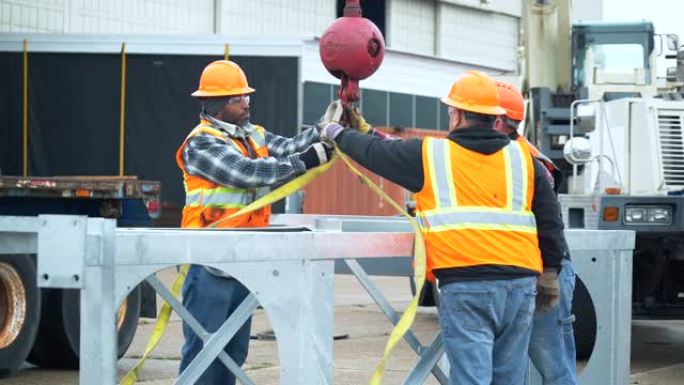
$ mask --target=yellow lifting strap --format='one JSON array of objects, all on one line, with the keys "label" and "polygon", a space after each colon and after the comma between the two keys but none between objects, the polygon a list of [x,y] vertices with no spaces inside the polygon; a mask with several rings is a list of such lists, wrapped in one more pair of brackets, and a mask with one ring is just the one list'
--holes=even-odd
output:
[{"label": "yellow lifting strap", "polygon": [[28,75],[28,39],[23,39],[23,68],[22,103],[22,146],[23,150],[22,155],[22,171],[24,177],[28,176],[29,170],[29,165],[28,158],[29,154],[28,141],[29,132],[28,128],[29,124],[28,119],[28,84],[29,80]]},{"label": "yellow lifting strap", "polygon": [[121,51],[121,73],[120,96],[120,114],[119,159],[119,176],[124,176],[125,172],[125,117],[126,95],[127,62],[126,51],[126,43],[123,41]]},{"label": "yellow lifting strap", "polygon": [[[397,203],[369,178],[363,174],[335,144],[335,155],[331,161],[310,171],[278,188],[267,195],[250,204],[228,217],[213,223],[208,227],[212,228],[229,219],[254,211],[271,204],[303,188],[331,168],[338,158],[342,160],[349,170],[359,177],[360,182],[368,187],[396,209],[410,221],[415,232],[414,245],[414,278],[416,293],[391,333],[379,363],[370,381],[370,385],[380,385],[386,363],[392,351],[412,325],[417,311],[419,299],[424,285],[426,264],[424,239],[417,222]],[[162,307],[144,353],[136,365],[126,375],[121,381],[121,385],[133,385],[137,380],[143,365],[151,352],[156,348],[167,328],[171,312],[171,306],[165,302]],[[172,286],[171,293],[177,298],[190,265],[185,264],[181,269]]]}]

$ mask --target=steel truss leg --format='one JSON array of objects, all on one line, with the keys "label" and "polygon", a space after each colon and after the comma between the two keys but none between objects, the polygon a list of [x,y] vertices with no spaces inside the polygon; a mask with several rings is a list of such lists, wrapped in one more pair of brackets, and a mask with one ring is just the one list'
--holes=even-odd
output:
[{"label": "steel truss leg", "polygon": [[88,226],[88,232],[94,232],[96,241],[94,245],[89,245],[84,270],[84,284],[81,294],[81,313],[80,360],[79,384],[84,385],[100,384],[105,385],[116,385],[116,371],[118,337],[116,327],[116,314],[117,306],[115,297],[114,266],[115,232],[116,228],[115,222],[102,220],[98,221],[90,220]]},{"label": "steel truss leg", "polygon": [[181,373],[176,382],[177,385],[194,384],[205,371],[223,350],[230,340],[237,332],[252,314],[259,304],[254,295],[250,293],[247,297],[216,332],[210,335],[203,348],[185,370]]},{"label": "steel truss leg", "polygon": [[[416,365],[413,370],[416,374],[412,372],[404,384],[422,384],[431,371],[440,384],[444,385],[448,385],[448,378],[441,369],[436,364],[440,357],[443,351],[439,333],[428,348],[423,347],[415,335],[409,329],[404,336],[404,338],[413,351],[420,357]],[[384,297],[380,291],[372,282],[364,270],[356,260],[352,259],[345,259],[345,262],[364,288],[391,322],[395,326],[401,318]],[[415,381],[424,372],[423,382],[416,382],[410,383],[409,380]]]},{"label": "steel truss leg", "polygon": [[[155,290],[172,308],[190,327],[206,344],[211,336],[204,328],[171,293],[161,282],[156,276],[153,275],[147,278],[147,281]],[[235,376],[243,385],[255,385],[253,381],[246,374],[224,350],[221,350],[218,355],[218,358]]]}]

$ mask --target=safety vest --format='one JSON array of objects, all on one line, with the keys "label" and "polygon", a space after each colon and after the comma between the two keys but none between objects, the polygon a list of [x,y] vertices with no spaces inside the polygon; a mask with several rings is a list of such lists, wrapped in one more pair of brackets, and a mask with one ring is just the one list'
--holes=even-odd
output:
[{"label": "safety vest", "polygon": [[540,151],[531,143],[524,137],[518,136],[516,140],[520,143],[525,145],[528,149],[533,157],[540,161],[552,176],[554,186],[553,187],[555,192],[558,193],[562,179],[562,175],[560,170],[553,161]]},{"label": "safety vest", "polygon": [[[268,187],[252,189],[239,188],[234,186],[221,185],[198,176],[188,174],[185,168],[183,160],[183,151],[189,139],[201,133],[206,133],[226,142],[226,145],[233,146],[246,157],[250,158],[250,152],[241,141],[230,137],[222,131],[211,127],[210,122],[203,120],[198,126],[194,128],[177,151],[176,160],[183,173],[184,186],[186,199],[183,210],[181,227],[194,228],[201,228],[206,227],[217,221],[226,218],[252,202],[268,193]],[[217,227],[231,228],[244,227],[261,227],[268,226],[271,210],[270,206],[266,206],[258,210],[220,223]],[[265,140],[264,129],[260,126],[255,126],[255,130],[246,140],[256,158],[263,158],[269,156]]]},{"label": "safety vest", "polygon": [[481,265],[510,265],[541,272],[542,266],[535,219],[531,209],[534,192],[534,166],[528,149],[514,140],[496,153],[488,155],[469,150],[449,139],[425,138],[423,144],[424,187],[416,195],[416,214],[425,240],[428,273],[435,269],[467,267]]}]

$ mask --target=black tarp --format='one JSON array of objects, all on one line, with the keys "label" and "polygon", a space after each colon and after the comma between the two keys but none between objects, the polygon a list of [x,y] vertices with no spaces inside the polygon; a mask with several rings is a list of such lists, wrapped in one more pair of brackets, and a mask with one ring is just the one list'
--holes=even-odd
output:
[{"label": "black tarp", "polygon": [[[118,175],[119,151],[121,56],[116,54],[29,53],[29,175],[51,176],[58,175]],[[209,56],[132,54],[127,56],[125,155],[125,174],[162,182],[162,199],[166,205],[182,207],[184,199],[180,172],[175,162],[175,152],[189,131],[198,123],[199,103],[189,95],[197,88],[201,72],[205,65],[223,57]],[[277,134],[291,136],[297,133],[298,59],[281,57],[232,57],[246,72],[250,85],[257,90],[252,97],[252,121]],[[22,53],[0,53],[0,166],[6,175],[21,175],[22,155]],[[278,213],[284,207],[281,202],[273,208]]]},{"label": "black tarp", "polygon": [[[199,103],[189,95],[196,89],[202,69],[217,57],[168,55],[128,55],[127,103],[125,156],[126,162],[126,173],[148,179],[161,180],[164,200],[181,208],[184,198],[180,172],[175,161],[175,153],[185,137],[198,122]],[[242,67],[248,78],[250,86],[257,90],[251,98],[252,122],[263,125],[269,131],[286,136],[293,136],[297,131],[297,58],[256,57],[235,57],[231,58]],[[273,209],[277,212],[282,212],[282,203]]]},{"label": "black tarp", "polygon": [[120,60],[119,55],[107,54],[95,54],[33,53],[29,60],[29,167],[31,175],[45,176],[66,175],[116,175],[118,171],[119,138]]},{"label": "black tarp", "polygon": [[21,53],[3,53],[0,53],[0,173],[11,175],[20,175],[22,171],[22,83],[23,76],[22,57]]}]

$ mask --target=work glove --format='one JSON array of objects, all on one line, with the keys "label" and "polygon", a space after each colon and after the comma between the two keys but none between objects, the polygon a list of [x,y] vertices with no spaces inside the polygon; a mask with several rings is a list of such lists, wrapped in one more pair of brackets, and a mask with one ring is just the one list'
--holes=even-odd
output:
[{"label": "work glove", "polygon": [[537,278],[537,284],[536,309],[541,312],[549,311],[558,305],[560,294],[560,289],[559,285],[558,274],[555,269],[544,269],[543,273]]},{"label": "work glove", "polygon": [[307,170],[314,168],[326,163],[331,160],[334,150],[333,146],[328,143],[319,142],[313,144],[309,147],[303,152],[299,154],[300,160],[304,163]]},{"label": "work glove", "polygon": [[350,108],[345,108],[344,119],[343,119],[350,127],[359,131],[365,134],[369,133],[371,129],[371,125],[367,123],[363,116],[360,113],[357,108],[353,107],[348,107]]},{"label": "work glove", "polygon": [[323,127],[320,132],[321,140],[325,142],[331,143],[335,141],[336,137],[345,129],[342,125],[335,123],[329,123]]},{"label": "work glove", "polygon": [[324,114],[319,120],[317,124],[319,131],[323,129],[326,126],[331,123],[340,123],[344,111],[342,107],[341,101],[339,99],[330,103],[326,110]]}]

